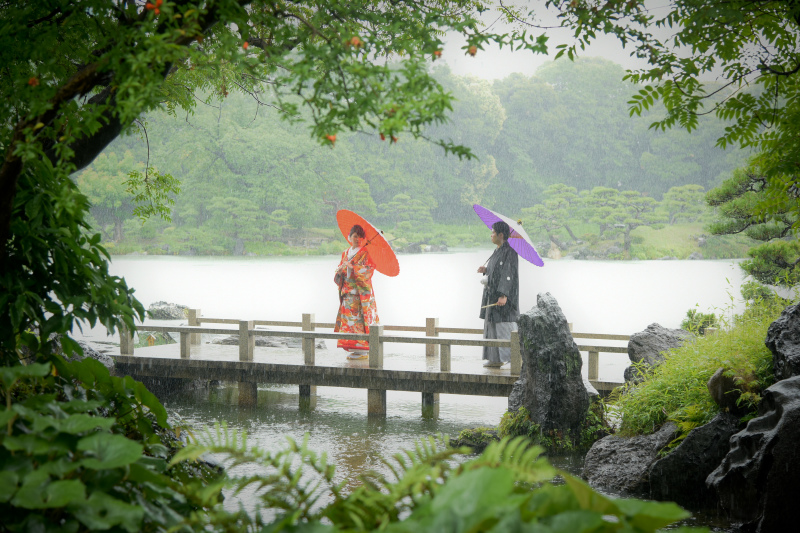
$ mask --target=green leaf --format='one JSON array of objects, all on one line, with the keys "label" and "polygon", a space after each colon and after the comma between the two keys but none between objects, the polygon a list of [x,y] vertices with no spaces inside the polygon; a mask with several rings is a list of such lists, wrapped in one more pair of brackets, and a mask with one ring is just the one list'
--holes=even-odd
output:
[{"label": "green leaf", "polygon": [[634,526],[645,531],[652,531],[666,526],[677,521],[690,517],[690,513],[686,511],[676,504],[671,502],[656,502],[631,499],[620,499],[615,501],[621,512],[628,517],[629,522]]},{"label": "green leaf", "polygon": [[16,491],[18,487],[19,477],[17,473],[11,471],[5,470],[0,472],[0,502],[4,503],[9,501]]},{"label": "green leaf", "polygon": [[587,484],[581,480],[563,471],[558,472],[564,479],[567,485],[572,491],[578,501],[581,509],[593,511],[603,514],[618,514],[619,510],[615,502],[618,500],[612,500],[595,491]]},{"label": "green leaf", "polygon": [[141,457],[143,449],[142,445],[123,436],[100,432],[84,438],[79,441],[77,446],[78,450],[86,452],[92,456],[83,459],[82,464],[87,468],[98,470],[116,468],[127,465],[136,461]]},{"label": "green leaf", "polygon": [[85,487],[80,480],[64,480],[52,481],[49,475],[45,471],[37,470],[26,475],[22,481],[22,485],[11,500],[12,505],[28,509],[38,509],[63,507],[67,504],[85,499]]},{"label": "green leaf", "polygon": [[115,420],[111,418],[105,418],[83,414],[75,414],[63,419],[58,419],[51,417],[42,416],[35,419],[33,426],[34,431],[39,432],[49,428],[53,428],[61,432],[72,434],[78,434],[87,432],[96,429],[109,430],[115,425]]},{"label": "green leaf", "polygon": [[43,377],[50,373],[50,364],[32,363],[34,364],[26,365],[4,366],[0,367],[0,381],[6,391],[18,380],[22,378]]},{"label": "green leaf", "polygon": [[5,428],[10,420],[17,416],[17,413],[12,409],[3,409],[0,413],[0,428]]},{"label": "green leaf", "polygon": [[35,433],[30,434],[6,436],[3,440],[2,444],[8,451],[22,451],[27,454],[32,455],[46,455],[54,451],[53,441]]},{"label": "green leaf", "polygon": [[101,492],[93,492],[86,502],[71,507],[76,518],[91,530],[107,530],[119,526],[131,533],[139,531],[145,512],[142,507],[125,503]]},{"label": "green leaf", "polygon": [[603,530],[603,526],[610,524],[603,519],[603,515],[597,512],[582,510],[576,511],[566,511],[553,516],[547,523],[550,527],[551,533],[589,533]]}]

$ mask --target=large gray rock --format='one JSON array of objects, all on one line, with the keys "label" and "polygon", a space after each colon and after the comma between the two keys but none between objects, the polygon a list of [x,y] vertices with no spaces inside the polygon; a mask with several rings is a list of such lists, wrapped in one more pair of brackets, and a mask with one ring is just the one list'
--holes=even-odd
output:
[{"label": "large gray rock", "polygon": [[[114,369],[114,361],[112,357],[97,350],[89,343],[85,341],[72,339],[81,347],[82,353],[73,352],[68,355],[64,353],[62,345],[62,334],[52,333],[48,339],[52,352],[61,355],[67,362],[81,361],[87,358],[94,359],[101,363],[110,371]],[[30,351],[26,346],[22,346],[21,353],[24,358],[30,358],[32,355]]]},{"label": "large gray rock", "polygon": [[745,429],[730,438],[730,450],[721,463],[707,478],[706,484],[717,492],[721,506],[733,519],[745,521],[745,530],[759,533],[796,531],[798,527],[794,507],[800,499],[800,391],[800,375],[776,383],[765,390],[759,408],[760,416],[749,421]]},{"label": "large gray rock", "polygon": [[729,451],[729,438],[739,430],[739,417],[729,413],[720,413],[709,423],[691,430],[681,443],[666,456],[656,461],[651,467],[649,473],[650,499],[673,501],[683,506],[695,509],[712,506],[715,502],[715,493],[705,486],[705,479],[720,463]]},{"label": "large gray rock", "polygon": [[153,319],[165,320],[184,319],[187,317],[185,311],[189,308],[186,306],[162,301],[158,301],[150,305],[147,311],[148,316]]},{"label": "large gray rock", "polygon": [[770,325],[765,342],[766,346],[773,352],[773,367],[776,380],[786,379],[800,374],[800,303],[788,307],[782,312],[781,316]]},{"label": "large gray rock", "polygon": [[725,368],[720,367],[711,377],[707,383],[707,387],[712,398],[722,411],[731,413],[735,415],[742,416],[746,413],[746,408],[736,404],[741,395],[740,385],[736,385],[736,380],[734,376],[725,375]]},{"label": "large gray rock", "polygon": [[[664,359],[663,353],[681,346],[689,338],[693,337],[693,334],[681,329],[667,329],[656,323],[652,323],[645,330],[632,334],[628,344],[628,353],[631,363],[643,363],[650,367],[655,367],[661,364]],[[635,369],[631,366],[625,370],[623,378],[627,381],[638,381]]]},{"label": "large gray rock", "polygon": [[595,443],[585,457],[583,476],[592,487],[602,490],[623,495],[646,496],[649,491],[648,472],[658,458],[658,452],[672,440],[676,433],[676,425],[670,422],[653,434],[626,438],[614,435],[607,436]]},{"label": "large gray rock", "polygon": [[530,413],[532,422],[540,426],[542,432],[559,431],[563,435],[568,434],[577,439],[590,404],[590,399],[581,374],[582,361],[580,353],[571,335],[567,321],[556,300],[548,293],[540,293],[537,297],[537,307],[520,316],[518,323],[522,355],[522,368],[519,385],[515,385],[517,392],[513,392],[508,404],[523,405]]},{"label": "large gray rock", "polygon": [[522,375],[513,385],[508,401],[508,407],[509,411],[517,411],[523,404],[523,397],[528,387],[528,382],[524,375],[525,367],[524,362],[521,373]]},{"label": "large gray rock", "polygon": [[85,341],[76,341],[81,347],[83,351],[83,355],[81,356],[74,354],[70,360],[90,358],[98,361],[104,365],[110,372],[114,367],[114,361],[112,357],[106,354],[100,352],[87,342]]}]

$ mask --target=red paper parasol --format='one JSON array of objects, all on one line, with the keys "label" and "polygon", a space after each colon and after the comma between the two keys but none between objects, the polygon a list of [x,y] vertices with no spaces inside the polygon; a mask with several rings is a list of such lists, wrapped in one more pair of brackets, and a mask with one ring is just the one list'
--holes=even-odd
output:
[{"label": "red paper parasol", "polygon": [[357,214],[351,211],[342,209],[337,212],[336,217],[339,228],[343,235],[348,239],[350,231],[354,225],[359,225],[364,229],[366,236],[366,241],[365,246],[368,246],[368,252],[378,271],[388,276],[393,277],[399,274],[399,264],[396,255],[381,231],[376,228],[370,223]]},{"label": "red paper parasol", "polygon": [[494,223],[500,221],[506,222],[509,226],[511,231],[508,241],[509,245],[516,251],[519,256],[537,266],[544,266],[543,260],[535,249],[531,240],[523,229],[521,223],[513,220],[505,216],[490,210],[477,204],[473,204],[473,208],[482,221],[491,229]]}]

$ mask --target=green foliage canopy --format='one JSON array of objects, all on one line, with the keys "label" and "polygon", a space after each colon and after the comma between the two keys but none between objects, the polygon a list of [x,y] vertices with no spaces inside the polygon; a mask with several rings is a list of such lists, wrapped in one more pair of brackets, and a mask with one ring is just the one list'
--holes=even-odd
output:
[{"label": "green foliage canopy", "polygon": [[717,216],[710,226],[711,233],[721,235],[742,233],[761,243],[748,250],[749,259],[741,263],[741,268],[759,282],[764,284],[791,287],[800,282],[800,242],[793,234],[798,222],[798,213],[787,206],[781,211],[776,211],[766,220],[758,214],[759,206],[767,195],[768,178],[762,173],[757,159],[747,167],[736,170],[731,178],[721,186],[707,193],[707,204],[717,208]]},{"label": "green foliage canopy", "polygon": [[[87,166],[116,136],[133,130],[138,116],[162,106],[172,112],[193,110],[201,90],[206,104],[238,91],[279,109],[288,120],[300,120],[302,107],[310,117],[310,135],[320,144],[333,146],[338,132],[367,129],[375,134],[421,136],[426,126],[443,122],[453,99],[430,74],[429,67],[447,30],[465,34],[468,47],[480,48],[492,42],[544,52],[544,40],[519,35],[512,38],[483,31],[472,14],[485,8],[480,1],[389,3],[366,0],[351,2],[305,1],[290,3],[261,0],[182,0],[157,3],[102,0],[48,0],[40,2],[0,2],[0,124],[0,147],[4,157],[0,173],[0,340],[3,358],[14,358],[19,334],[34,328],[47,340],[49,333],[70,331],[74,320],[99,321],[113,331],[121,318],[132,328],[134,315],[143,313],[122,280],[108,276],[105,252],[87,224],[87,201],[69,178],[72,173]],[[146,168],[127,183],[142,202],[139,214],[160,214],[152,208],[177,188],[176,182]],[[435,141],[447,152],[470,158],[470,150],[447,141]],[[252,213],[252,206],[239,206],[238,210]],[[22,335],[26,344],[34,343],[32,337]],[[235,223],[228,231],[238,233]]]},{"label": "green foliage canopy", "polygon": [[[630,101],[632,114],[640,114],[661,101],[667,113],[652,124],[661,131],[676,125],[691,131],[697,128],[700,116],[712,113],[728,124],[718,140],[719,146],[738,145],[758,152],[765,183],[763,194],[751,210],[764,220],[786,212],[800,213],[798,164],[800,153],[798,128],[800,123],[800,70],[797,60],[797,43],[800,38],[800,5],[796,2],[734,0],[725,2],[705,2],[693,0],[672,0],[666,9],[650,10],[643,0],[611,2],[548,0],[544,9],[554,9],[562,27],[574,29],[575,43],[561,46],[560,53],[573,57],[601,33],[616,36],[622,44],[632,48],[632,54],[647,61],[649,67],[628,72],[626,79],[642,86]],[[723,86],[707,82],[706,78],[723,79]]]}]

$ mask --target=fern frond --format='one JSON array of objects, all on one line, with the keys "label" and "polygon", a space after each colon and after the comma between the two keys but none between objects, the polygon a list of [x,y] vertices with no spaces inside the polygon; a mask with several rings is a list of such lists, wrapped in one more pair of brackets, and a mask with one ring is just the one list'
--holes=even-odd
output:
[{"label": "fern frond", "polygon": [[541,446],[532,446],[530,440],[521,436],[512,438],[506,437],[499,441],[491,443],[479,457],[463,465],[463,470],[470,470],[487,466],[494,467],[503,467],[513,471],[517,480],[528,483],[539,483],[553,479],[557,472],[541,455],[544,450]]}]

